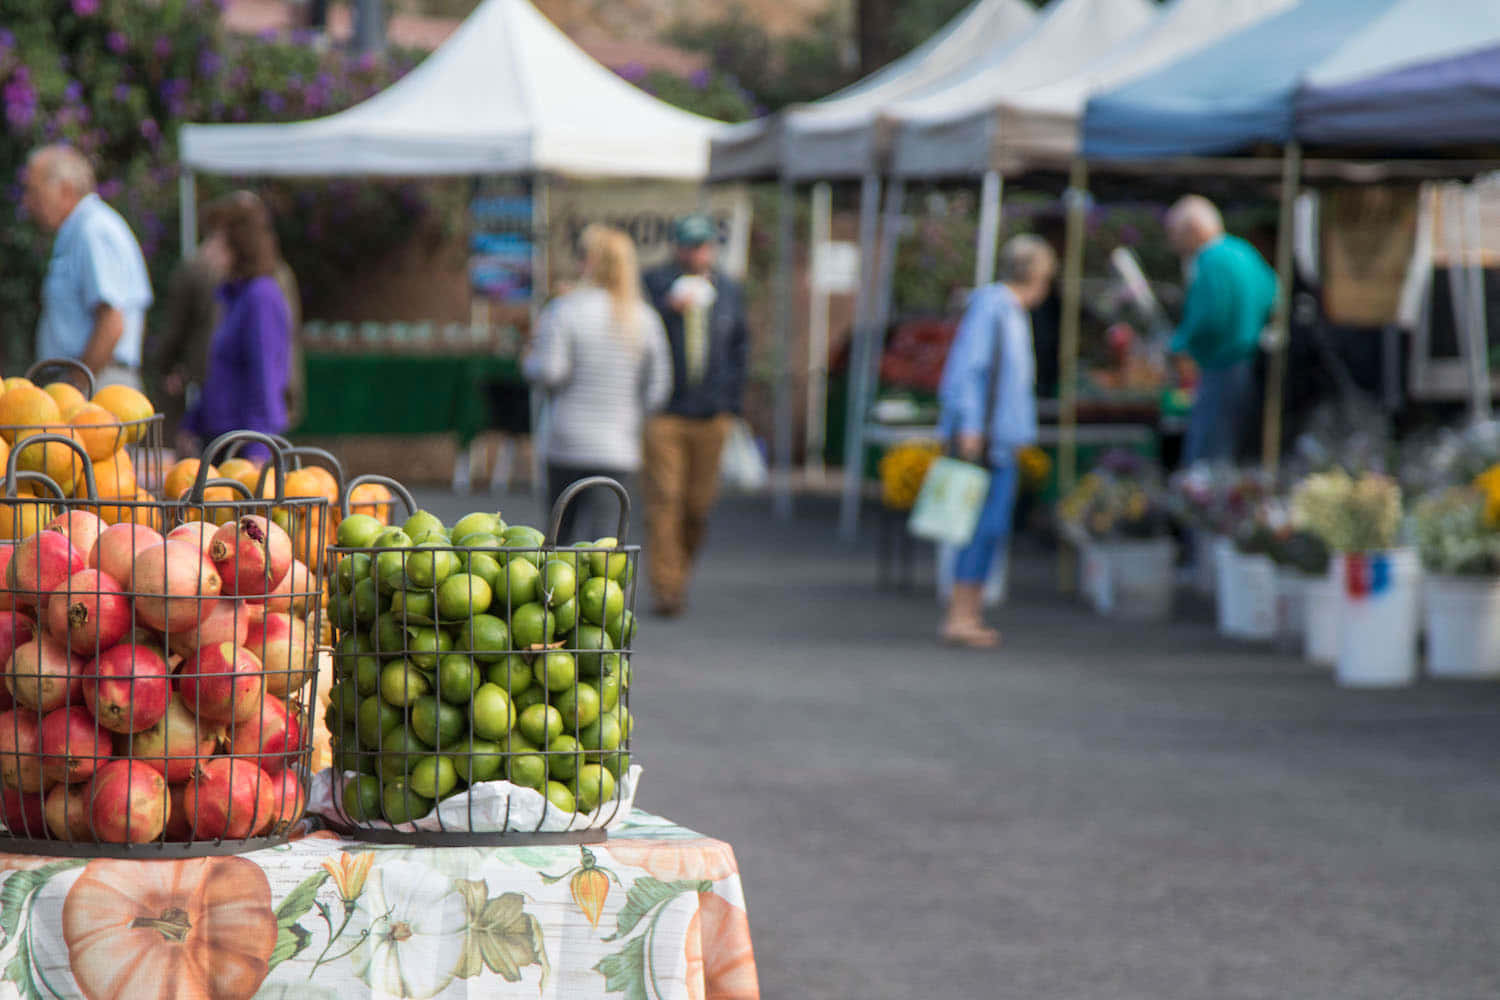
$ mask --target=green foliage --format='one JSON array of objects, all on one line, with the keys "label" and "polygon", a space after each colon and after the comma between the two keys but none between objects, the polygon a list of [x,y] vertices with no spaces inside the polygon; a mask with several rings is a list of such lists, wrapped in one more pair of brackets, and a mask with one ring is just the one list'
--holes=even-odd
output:
[{"label": "green foliage", "polygon": [[754,97],[748,93],[727,73],[711,70],[701,71],[684,78],[663,70],[653,70],[645,73],[638,85],[663,101],[694,113],[724,121],[737,122],[752,118],[755,112]]}]

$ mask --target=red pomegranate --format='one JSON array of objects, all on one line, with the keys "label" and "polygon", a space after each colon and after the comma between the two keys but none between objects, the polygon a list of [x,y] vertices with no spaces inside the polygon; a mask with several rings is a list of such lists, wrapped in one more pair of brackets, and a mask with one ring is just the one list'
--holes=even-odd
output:
[{"label": "red pomegranate", "polygon": [[17,647],[7,662],[5,684],[19,705],[42,712],[48,712],[78,699],[86,662],[58,642],[46,636],[40,636]]},{"label": "red pomegranate", "polygon": [[6,580],[6,587],[0,587],[0,609],[8,610],[16,606],[15,601],[15,595],[8,589],[8,568],[15,546],[14,542],[2,542],[0,546],[0,579]]},{"label": "red pomegranate", "polygon": [[35,793],[43,791],[47,784],[39,754],[39,724],[36,712],[22,708],[0,713],[0,781],[9,788]]},{"label": "red pomegranate", "polygon": [[243,839],[268,828],[275,818],[273,794],[274,780],[251,761],[229,757],[217,757],[206,763],[195,777],[184,786],[183,808],[187,817],[196,817],[195,835],[200,838]]},{"label": "red pomegranate", "polygon": [[54,638],[65,642],[74,652],[96,654],[117,644],[131,628],[130,603],[115,580],[100,571],[86,569],[70,577],[62,590],[54,593],[47,603],[45,620],[47,629]]},{"label": "red pomegranate", "polygon": [[209,604],[209,610],[197,625],[169,637],[169,644],[172,651],[184,657],[190,656],[198,649],[206,645],[228,642],[238,646],[245,644],[252,617],[248,610],[241,602],[225,597]]},{"label": "red pomegranate", "polygon": [[69,785],[59,784],[50,789],[43,802],[43,814],[47,828],[55,838],[67,841],[89,841],[95,839],[92,832],[89,802],[90,788],[88,784]]},{"label": "red pomegranate", "polygon": [[198,548],[207,556],[211,542],[217,526],[213,523],[201,521],[193,521],[178,526],[167,533],[166,540],[185,542]]},{"label": "red pomegranate", "polygon": [[164,539],[158,532],[147,526],[128,522],[109,526],[102,531],[88,557],[88,567],[100,570],[122,585],[128,591],[133,587],[135,558],[139,553],[162,544]]},{"label": "red pomegranate", "polygon": [[47,826],[43,797],[39,794],[23,792],[8,787],[0,789],[0,816],[9,832],[18,837],[45,838]]},{"label": "red pomegranate", "polygon": [[86,568],[84,557],[61,532],[44,530],[27,537],[13,550],[7,569],[7,581],[16,601],[24,605],[37,606],[42,604],[74,574]]},{"label": "red pomegranate", "polygon": [[[31,619],[22,614],[12,611],[0,611],[0,659],[8,660],[17,647],[31,641],[35,635],[35,624]],[[0,705],[0,707],[10,707],[7,705]],[[8,697],[8,691],[4,695]]]},{"label": "red pomegranate", "polygon": [[90,815],[99,840],[111,843],[138,843],[151,841],[161,836],[166,821],[169,804],[166,781],[158,771],[138,761],[117,758],[105,764],[95,775],[90,786]]},{"label": "red pomegranate", "polygon": [[244,645],[261,658],[266,674],[266,690],[282,696],[301,687],[315,672],[316,648],[302,621],[284,613],[271,612],[266,614],[263,622],[250,627]]},{"label": "red pomegranate", "polygon": [[82,687],[84,701],[102,726],[115,733],[136,733],[153,726],[165,716],[171,695],[171,677],[165,660],[154,650],[144,645],[122,644],[104,652],[95,662],[93,671],[85,677]]},{"label": "red pomegranate", "polygon": [[269,611],[293,614],[297,616],[305,616],[315,600],[319,590],[317,582],[313,578],[306,564],[299,560],[294,559],[290,569],[286,575],[266,599],[265,606]]},{"label": "red pomegranate", "polygon": [[299,820],[305,810],[307,799],[306,786],[295,769],[286,768],[273,778],[272,797],[273,820],[270,827],[270,832],[279,834],[285,831]]},{"label": "red pomegranate", "polygon": [[39,744],[43,758],[43,774],[46,781],[70,784],[88,780],[112,754],[108,734],[100,728],[94,717],[87,709],[76,705],[56,709],[43,717],[39,729]]},{"label": "red pomegranate", "polygon": [[225,593],[248,597],[267,595],[288,575],[293,559],[291,539],[285,530],[264,516],[246,516],[220,527],[214,535],[208,553],[222,579]]},{"label": "red pomegranate", "polygon": [[85,557],[85,561],[106,525],[100,517],[93,513],[81,510],[72,510],[61,515],[47,524],[43,529],[57,532],[68,538],[77,552]]},{"label": "red pomegranate", "polygon": [[170,634],[195,627],[210,610],[211,600],[221,593],[221,578],[203,553],[192,545],[179,541],[168,541],[139,553],[135,566],[135,606],[138,619],[149,626]]},{"label": "red pomegranate", "polygon": [[296,759],[301,749],[301,722],[296,712],[289,709],[283,701],[274,695],[266,694],[263,700],[258,715],[229,725],[230,750],[232,754],[254,760],[263,770],[272,775],[278,775],[286,765]]},{"label": "red pomegranate", "polygon": [[170,783],[179,783],[189,779],[201,762],[213,754],[218,738],[215,728],[200,722],[183,701],[180,695],[173,695],[164,716],[154,725],[137,733],[117,735],[115,742],[121,756],[129,756],[149,765],[162,773]]},{"label": "red pomegranate", "polygon": [[248,650],[225,642],[200,648],[192,657],[187,658],[177,672],[177,687],[186,705],[202,719],[224,723],[254,718],[259,711],[265,688],[263,669],[259,659]]}]

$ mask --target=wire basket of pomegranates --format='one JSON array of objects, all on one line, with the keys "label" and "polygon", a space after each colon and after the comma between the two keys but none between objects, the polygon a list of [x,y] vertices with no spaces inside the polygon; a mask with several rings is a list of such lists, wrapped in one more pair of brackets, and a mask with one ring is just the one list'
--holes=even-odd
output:
[{"label": "wire basket of pomegranates", "polygon": [[[378,478],[405,504],[407,517],[399,527],[388,527],[365,515],[349,514],[341,520],[328,563],[332,567],[328,613],[337,634],[333,657],[335,678],[325,716],[333,746],[333,768],[315,775],[311,809],[342,831],[374,841],[452,844],[597,842],[630,813],[641,768],[631,765],[630,656],[635,628],[633,606],[640,547],[626,544],[630,498],[619,482],[601,476],[580,480],[563,492],[552,512],[549,532],[507,523],[498,513],[474,512],[449,525],[420,509],[400,483],[376,476],[352,480],[349,492]],[[569,546],[557,544],[568,506],[586,490],[612,490],[620,504],[617,536]]]},{"label": "wire basket of pomegranates", "polygon": [[[0,700],[0,850],[19,853],[114,857],[192,856],[237,853],[281,843],[303,814],[307,798],[322,587],[319,578],[294,558],[290,526],[320,532],[327,500],[284,496],[285,461],[270,437],[239,432],[270,447],[273,496],[259,499],[238,482],[211,478],[207,461],[180,502],[99,497],[92,463],[78,442],[56,434],[28,438],[27,442],[77,450],[85,494],[76,498],[41,474],[17,469],[18,451],[11,452],[0,513],[27,527],[17,543],[0,551],[0,650],[4,663]],[[25,484],[43,487],[51,496],[18,496]],[[103,518],[107,508],[121,508],[117,522]],[[224,499],[204,499],[222,488]]]}]

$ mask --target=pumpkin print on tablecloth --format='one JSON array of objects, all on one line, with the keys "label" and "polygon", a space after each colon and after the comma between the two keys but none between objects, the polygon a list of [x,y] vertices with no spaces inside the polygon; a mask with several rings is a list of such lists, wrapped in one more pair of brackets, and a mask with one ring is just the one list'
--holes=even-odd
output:
[{"label": "pumpkin print on tablecloth", "polygon": [[368,932],[363,944],[352,956],[356,974],[381,995],[422,1000],[443,991],[454,978],[464,958],[468,936],[468,915],[464,897],[450,880],[434,873],[429,867],[411,862],[391,861],[374,868],[367,880],[349,933]]},{"label": "pumpkin print on tablecloth", "polygon": [[278,932],[268,879],[258,866],[240,857],[149,862],[95,859],[87,865],[66,896],[62,913],[63,934],[74,978],[87,1000],[249,1000],[264,981]]},{"label": "pumpkin print on tablecloth", "polygon": [[685,943],[687,992],[691,1000],[759,1000],[758,980],[746,912],[712,892],[703,892],[698,895],[699,908],[688,924]]},{"label": "pumpkin print on tablecloth", "polygon": [[640,868],[661,881],[695,880],[719,881],[738,873],[737,863],[730,845],[721,841],[705,838],[685,840],[635,841],[625,839],[611,841],[601,850],[618,863]]}]

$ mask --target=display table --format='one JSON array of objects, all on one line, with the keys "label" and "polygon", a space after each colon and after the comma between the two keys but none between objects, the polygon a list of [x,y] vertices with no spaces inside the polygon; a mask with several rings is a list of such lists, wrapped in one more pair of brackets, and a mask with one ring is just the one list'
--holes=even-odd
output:
[{"label": "display table", "polygon": [[496,355],[434,355],[335,353],[308,352],[305,357],[307,385],[307,413],[294,432],[302,436],[455,434],[464,446],[490,425],[490,405],[486,389],[495,382],[515,383],[519,392],[526,391],[516,358]]},{"label": "display table", "polygon": [[0,855],[0,997],[226,1000],[251,997],[326,1000],[355,998],[590,997],[712,998],[754,1000],[759,993],[741,882],[731,847],[637,810],[631,822],[594,847],[424,848],[366,844],[315,831],[283,847],[230,858],[114,861]]}]

